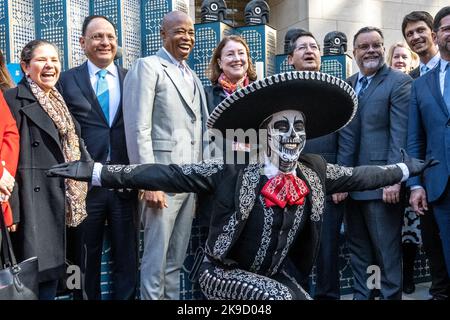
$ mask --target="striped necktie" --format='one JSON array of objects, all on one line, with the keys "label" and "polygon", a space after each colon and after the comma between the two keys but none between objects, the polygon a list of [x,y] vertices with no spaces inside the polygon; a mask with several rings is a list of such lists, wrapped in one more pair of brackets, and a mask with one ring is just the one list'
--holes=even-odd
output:
[{"label": "striped necktie", "polygon": [[368,80],[366,76],[364,76],[358,81],[361,83],[361,87],[358,93],[358,98],[361,98],[363,96],[366,89],[368,85]]},{"label": "striped necktie", "polygon": [[107,122],[109,126],[109,90],[106,75],[108,71],[106,69],[102,69],[97,72],[98,81],[97,79],[96,94],[97,98],[100,105],[107,121]]}]

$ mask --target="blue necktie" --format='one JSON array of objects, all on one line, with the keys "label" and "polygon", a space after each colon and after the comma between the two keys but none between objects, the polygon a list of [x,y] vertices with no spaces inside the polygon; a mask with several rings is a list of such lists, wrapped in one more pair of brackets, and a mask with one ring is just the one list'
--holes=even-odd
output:
[{"label": "blue necktie", "polygon": [[450,62],[448,62],[446,68],[446,72],[444,80],[444,86],[443,97],[448,109],[450,110]]},{"label": "blue necktie", "polygon": [[421,76],[425,74],[429,71],[429,67],[425,65],[422,65],[420,69],[420,74]]},{"label": "blue necktie", "polygon": [[368,85],[368,80],[366,76],[364,76],[358,81],[361,83],[361,87],[358,94],[358,98],[361,98],[363,96],[366,89]]},{"label": "blue necktie", "polygon": [[104,114],[108,124],[109,126],[109,92],[108,85],[106,77],[106,75],[108,71],[104,69],[100,69],[97,73],[98,80],[97,81],[96,96]]}]

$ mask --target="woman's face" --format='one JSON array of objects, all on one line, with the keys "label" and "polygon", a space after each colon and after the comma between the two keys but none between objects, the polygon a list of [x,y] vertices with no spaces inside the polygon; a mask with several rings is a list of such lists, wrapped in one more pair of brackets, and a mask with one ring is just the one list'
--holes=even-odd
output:
[{"label": "woman's face", "polygon": [[248,66],[247,51],[245,47],[240,42],[236,42],[231,40],[232,41],[228,41],[221,51],[221,56],[218,60],[218,64],[227,78],[234,83],[238,82],[245,74],[247,72]]},{"label": "woman's face", "polygon": [[393,54],[391,67],[392,67],[401,71],[405,73],[408,73],[411,69],[412,60],[411,53],[408,49],[401,47],[396,47],[394,50]]},{"label": "woman's face", "polygon": [[55,48],[51,45],[47,44],[44,44],[35,48],[32,54],[32,58],[28,66],[23,62],[21,63],[24,70],[35,83],[46,93],[50,91],[55,85],[59,78],[61,69],[61,65],[58,54]]}]

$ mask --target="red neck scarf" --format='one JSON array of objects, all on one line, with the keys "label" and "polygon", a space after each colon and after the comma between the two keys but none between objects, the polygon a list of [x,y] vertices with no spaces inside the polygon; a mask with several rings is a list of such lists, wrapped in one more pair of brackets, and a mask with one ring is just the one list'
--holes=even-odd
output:
[{"label": "red neck scarf", "polygon": [[218,82],[221,86],[227,95],[231,95],[233,93],[237,90],[242,88],[248,85],[249,83],[249,79],[246,73],[240,80],[235,83],[232,83],[224,73],[222,72],[220,76],[219,77]]},{"label": "red neck scarf", "polygon": [[305,197],[309,193],[309,189],[304,181],[290,173],[287,174],[281,173],[276,176],[270,179],[264,186],[261,193],[265,198],[265,203],[267,207],[276,206],[283,208],[288,204],[291,205],[301,205],[304,203]]}]

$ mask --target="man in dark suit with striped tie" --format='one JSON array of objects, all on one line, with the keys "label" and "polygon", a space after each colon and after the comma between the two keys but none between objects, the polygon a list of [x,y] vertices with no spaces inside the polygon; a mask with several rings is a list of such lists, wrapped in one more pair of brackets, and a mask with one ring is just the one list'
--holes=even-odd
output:
[{"label": "man in dark suit with striped tie", "polygon": [[[409,98],[412,79],[407,75],[386,65],[384,59],[385,51],[382,31],[374,27],[364,27],[357,32],[353,41],[354,49],[353,53],[360,71],[347,79],[358,95],[359,104],[356,116],[348,126],[339,132],[338,163],[346,166],[367,165],[385,165],[394,163],[400,159],[399,149],[406,146],[407,121]],[[374,289],[379,289],[384,300],[401,299],[402,283],[401,229],[403,218],[400,203],[400,183],[383,189],[350,193],[345,214],[345,222],[348,246],[351,256],[351,265],[355,277],[354,290],[354,298],[358,300],[373,299]],[[380,284],[368,283],[373,269],[379,270]]]},{"label": "man in dark suit with striped tie", "polygon": [[[80,42],[88,59],[85,63],[61,74],[60,89],[69,109],[81,126],[81,133],[89,152],[94,160],[106,164],[129,163],[125,138],[122,108],[122,85],[127,71],[115,64],[114,60],[117,50],[117,38],[114,25],[105,16],[89,16],[84,20]],[[80,267],[83,275],[82,280],[83,299],[101,299],[100,286],[100,271],[104,229],[106,220],[111,232],[111,250],[114,263],[113,272],[113,299],[134,299],[137,279],[137,239],[135,221],[137,194],[126,190],[113,191],[105,188],[91,187],[87,197],[88,218],[76,229],[76,262]]]}]

